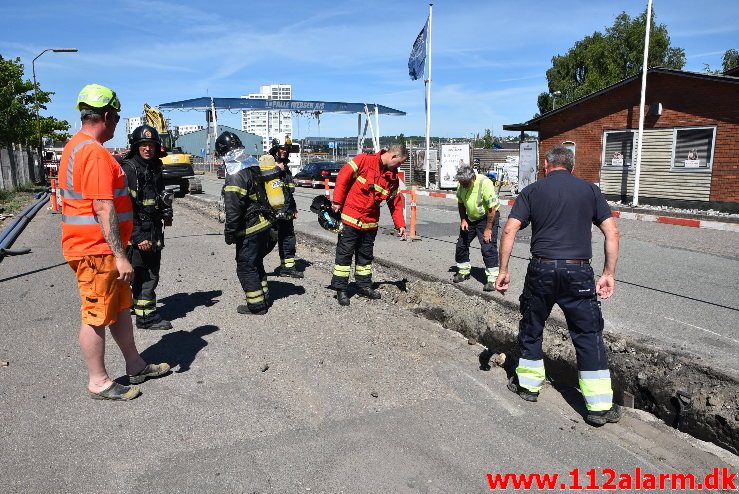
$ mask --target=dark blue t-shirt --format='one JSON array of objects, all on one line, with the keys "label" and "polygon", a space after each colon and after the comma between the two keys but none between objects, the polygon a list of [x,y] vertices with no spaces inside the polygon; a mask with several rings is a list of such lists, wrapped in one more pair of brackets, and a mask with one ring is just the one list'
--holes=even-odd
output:
[{"label": "dark blue t-shirt", "polygon": [[530,222],[532,227],[531,254],[538,257],[553,259],[588,259],[592,258],[591,233],[591,224],[599,225],[611,216],[610,208],[598,187],[577,177],[564,170],[558,170],[549,173],[545,178],[525,187],[516,200],[508,217],[520,220],[524,229]]}]

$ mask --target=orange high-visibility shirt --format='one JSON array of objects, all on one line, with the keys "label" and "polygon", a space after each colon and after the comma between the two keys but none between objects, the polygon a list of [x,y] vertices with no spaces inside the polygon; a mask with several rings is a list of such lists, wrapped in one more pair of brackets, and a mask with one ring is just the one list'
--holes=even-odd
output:
[{"label": "orange high-visibility shirt", "polygon": [[64,148],[60,162],[58,177],[58,187],[63,199],[62,214],[62,249],[65,257],[79,257],[89,255],[111,254],[112,252],[104,238],[101,227],[97,220],[92,203],[94,199],[112,200],[118,217],[122,245],[126,245],[130,239],[133,226],[132,204],[129,196],[125,174],[115,159],[100,143],[90,136],[81,131],[71,138]]}]

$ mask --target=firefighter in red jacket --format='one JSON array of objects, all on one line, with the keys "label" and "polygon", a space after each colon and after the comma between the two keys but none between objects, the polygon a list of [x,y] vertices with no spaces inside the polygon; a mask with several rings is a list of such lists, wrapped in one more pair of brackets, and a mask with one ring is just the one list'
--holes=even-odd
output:
[{"label": "firefighter in red jacket", "polygon": [[355,278],[358,289],[356,294],[371,299],[381,299],[380,293],[372,288],[372,266],[374,242],[376,238],[380,213],[380,202],[386,201],[390,210],[395,227],[401,237],[405,236],[404,199],[399,190],[398,167],[407,159],[408,153],[405,145],[399,144],[374,154],[359,154],[346,164],[337,175],[332,207],[335,212],[341,212],[341,219],[344,226],[338,238],[331,288],[337,291],[337,299],[340,305],[345,306],[349,305],[348,284],[351,271],[352,258],[355,258]]}]

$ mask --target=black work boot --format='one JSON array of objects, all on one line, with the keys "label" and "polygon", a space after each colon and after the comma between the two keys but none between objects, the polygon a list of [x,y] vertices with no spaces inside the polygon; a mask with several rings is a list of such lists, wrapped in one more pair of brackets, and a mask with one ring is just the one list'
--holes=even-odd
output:
[{"label": "black work boot", "polygon": [[469,273],[465,275],[458,273],[457,272],[454,276],[452,281],[455,283],[459,283],[468,280],[470,277]]},{"label": "black work boot", "polygon": [[350,304],[350,300],[348,295],[346,291],[344,290],[338,290],[337,293],[336,297],[340,306],[349,306]]},{"label": "black work boot", "polygon": [[483,290],[483,291],[488,292],[493,292],[496,290],[495,286],[495,282],[487,282],[484,287]]},{"label": "black work boot", "polygon": [[136,317],[136,327],[139,329],[162,330],[167,330],[172,329],[172,324],[168,321],[164,319],[157,315],[150,315],[152,316]]},{"label": "black work boot", "polygon": [[361,287],[357,289],[357,294],[362,297],[374,300],[381,299],[381,293],[377,290],[373,289],[370,287]]},{"label": "black work boot", "polygon": [[257,310],[251,310],[246,304],[242,304],[237,307],[237,311],[239,314],[262,315],[266,314],[268,311],[267,307]]},{"label": "black work boot", "polygon": [[305,275],[301,272],[297,271],[294,267],[292,268],[281,267],[279,270],[279,275],[280,277],[303,278],[304,276]]},{"label": "black work boot", "polygon": [[615,423],[619,421],[621,417],[621,407],[617,404],[613,402],[611,409],[601,412],[595,412],[589,411],[585,418],[586,422],[594,426],[601,426],[607,423]]},{"label": "black work boot", "polygon": [[507,388],[511,391],[517,394],[526,401],[533,402],[537,402],[538,400],[539,392],[534,392],[522,387],[516,381],[515,376],[510,378]]}]

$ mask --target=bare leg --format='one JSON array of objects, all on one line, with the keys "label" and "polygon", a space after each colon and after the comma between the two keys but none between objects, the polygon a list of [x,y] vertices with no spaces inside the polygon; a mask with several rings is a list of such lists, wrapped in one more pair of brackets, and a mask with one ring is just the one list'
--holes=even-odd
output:
[{"label": "bare leg", "polygon": [[106,370],[104,361],[105,349],[105,327],[101,326],[93,326],[83,323],[80,328],[79,341],[88,371],[89,378],[88,387],[89,390],[96,393],[102,391],[110,386],[112,382]]},{"label": "bare leg", "polygon": [[118,314],[116,322],[110,326],[111,334],[121,351],[126,362],[126,373],[132,375],[138,373],[147,365],[139,353],[136,346],[133,334],[133,326],[129,308],[121,310]]}]

